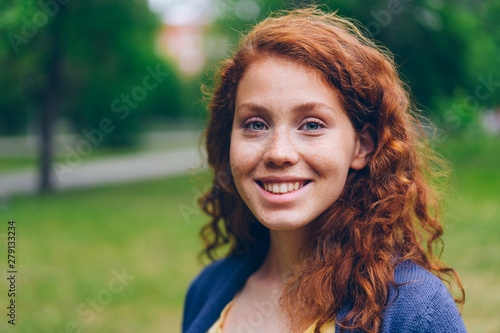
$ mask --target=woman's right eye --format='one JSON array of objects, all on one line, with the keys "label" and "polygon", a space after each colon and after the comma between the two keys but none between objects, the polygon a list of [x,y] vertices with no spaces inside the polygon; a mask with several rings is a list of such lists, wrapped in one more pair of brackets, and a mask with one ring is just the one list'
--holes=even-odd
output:
[{"label": "woman's right eye", "polygon": [[267,126],[261,121],[260,120],[251,118],[244,123],[243,127],[246,129],[248,129],[254,131],[260,131],[265,130]]},{"label": "woman's right eye", "polygon": [[254,130],[263,130],[265,126],[262,122],[255,121],[257,122],[252,122],[251,124],[251,128]]}]

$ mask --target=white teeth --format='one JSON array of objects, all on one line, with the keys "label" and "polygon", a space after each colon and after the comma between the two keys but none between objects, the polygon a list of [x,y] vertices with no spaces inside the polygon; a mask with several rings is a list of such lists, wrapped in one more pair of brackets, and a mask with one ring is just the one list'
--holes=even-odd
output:
[{"label": "white teeth", "polygon": [[277,194],[282,194],[294,191],[299,189],[303,187],[305,185],[300,182],[296,182],[294,183],[264,183],[263,186],[266,191]]}]

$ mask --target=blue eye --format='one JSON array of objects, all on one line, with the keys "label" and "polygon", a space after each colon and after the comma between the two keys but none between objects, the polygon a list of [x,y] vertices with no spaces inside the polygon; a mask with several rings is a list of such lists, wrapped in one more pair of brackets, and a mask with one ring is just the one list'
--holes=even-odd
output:
[{"label": "blue eye", "polygon": [[308,119],[301,127],[301,129],[307,131],[311,131],[313,132],[318,131],[326,126],[322,121],[314,119]]},{"label": "blue eye", "polygon": [[306,129],[309,130],[315,130],[319,129],[319,124],[315,122],[308,122],[306,125]]},{"label": "blue eye", "polygon": [[261,122],[262,119],[258,117],[253,117],[249,119],[243,124],[243,128],[244,128],[249,131],[262,131],[266,129],[267,128],[266,124],[262,121]]},{"label": "blue eye", "polygon": [[259,131],[264,129],[265,127],[265,126],[262,122],[256,121],[255,121],[251,123],[250,126],[253,130],[255,130]]}]

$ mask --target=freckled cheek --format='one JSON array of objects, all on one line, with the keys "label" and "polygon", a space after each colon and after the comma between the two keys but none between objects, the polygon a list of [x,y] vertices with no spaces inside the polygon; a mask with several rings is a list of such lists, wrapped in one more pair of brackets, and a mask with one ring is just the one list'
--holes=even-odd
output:
[{"label": "freckled cheek", "polygon": [[333,184],[335,188],[341,187],[343,188],[349,168],[349,164],[344,155],[344,152],[335,150],[326,150],[322,153],[319,153],[309,156],[308,163],[316,172],[319,178],[328,182],[323,184],[325,185],[332,186]]},{"label": "freckled cheek", "polygon": [[[248,173],[243,169],[241,163],[234,163],[233,159],[231,157],[230,161],[231,165],[231,171],[233,180],[236,187],[237,192],[244,198],[245,197],[244,192],[245,194],[244,187],[245,181],[247,178],[245,177]],[[236,157],[236,161],[238,161],[242,159],[240,159]]]},{"label": "freckled cheek", "polygon": [[262,149],[261,145],[251,142],[238,142],[237,144],[231,145],[230,149],[231,159],[232,159],[239,164],[245,164],[249,166],[258,162],[259,159],[262,158]]},{"label": "freckled cheek", "polygon": [[324,172],[328,172],[332,170],[337,168],[339,164],[339,153],[337,150],[324,148],[316,149],[311,150],[307,153],[308,161],[319,173]]},{"label": "freckled cheek", "polygon": [[249,176],[249,172],[255,168],[257,161],[257,156],[254,149],[252,149],[251,145],[242,143],[243,144],[231,144],[230,151],[230,163],[233,177],[241,179],[246,176]]}]

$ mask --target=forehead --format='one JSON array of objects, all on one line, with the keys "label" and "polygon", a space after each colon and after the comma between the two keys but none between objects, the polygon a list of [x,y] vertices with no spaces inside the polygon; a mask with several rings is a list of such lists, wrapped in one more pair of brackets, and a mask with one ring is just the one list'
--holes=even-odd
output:
[{"label": "forehead", "polygon": [[236,111],[240,105],[249,103],[277,109],[282,108],[286,109],[295,108],[299,105],[311,104],[324,105],[328,106],[334,110],[344,110],[342,101],[338,93],[332,86],[327,83],[323,73],[311,67],[301,63],[284,57],[274,56],[267,56],[256,59],[252,62],[246,70],[238,85],[236,93],[235,107]]},{"label": "forehead", "polygon": [[265,80],[284,78],[288,80],[295,77],[298,79],[303,79],[307,76],[308,81],[313,81],[316,83],[330,86],[324,74],[315,68],[299,61],[285,56],[279,55],[264,54],[255,56],[251,60],[240,81],[251,79],[265,78]]}]

